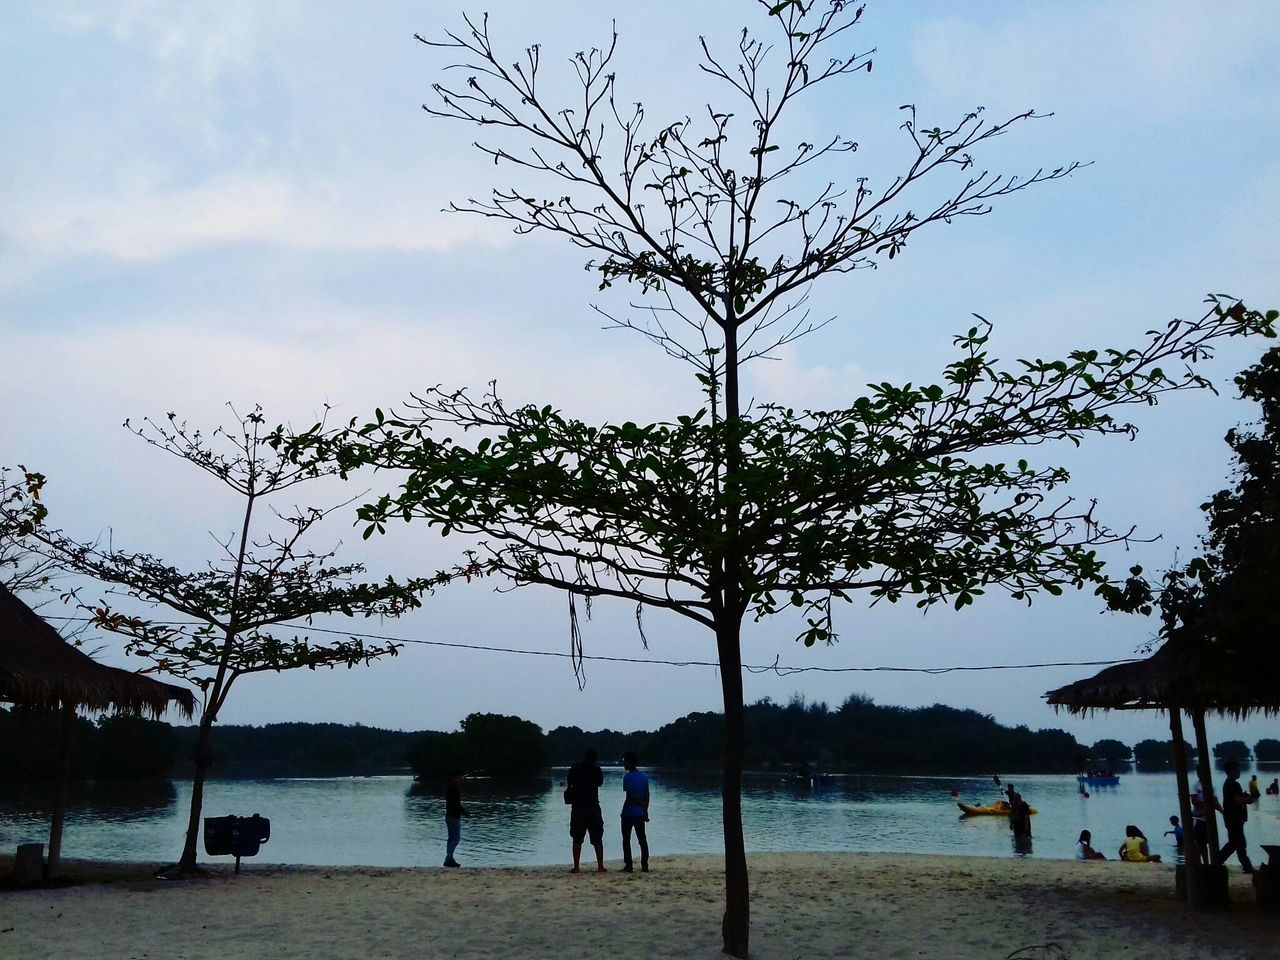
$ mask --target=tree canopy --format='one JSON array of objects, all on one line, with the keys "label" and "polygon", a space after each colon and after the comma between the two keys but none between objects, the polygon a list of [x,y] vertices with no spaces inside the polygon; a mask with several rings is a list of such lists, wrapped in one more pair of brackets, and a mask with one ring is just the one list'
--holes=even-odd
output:
[{"label": "tree canopy", "polygon": [[[47,509],[38,497],[46,478],[24,470],[25,487],[15,485],[0,507],[7,526],[22,536],[25,547],[65,571],[89,577],[107,586],[101,600],[79,602],[97,627],[125,637],[125,652],[151,660],[153,670],[185,679],[201,689],[203,700],[189,823],[178,871],[183,874],[195,871],[199,822],[213,726],[235,682],[242,676],[269,671],[357,665],[397,653],[397,644],[367,643],[358,637],[312,638],[305,627],[316,615],[396,616],[421,604],[420,596],[449,576],[363,582],[361,563],[335,563],[335,551],[315,552],[306,546],[307,533],[335,508],[297,507],[274,510],[270,523],[261,516],[272,499],[300,484],[334,473],[332,465],[277,455],[266,442],[263,412],[258,407],[207,434],[170,414],[163,420],[124,425],[151,446],[191,464],[239,496],[241,508],[235,531],[216,543],[215,557],[201,570],[183,570],[156,556],[116,548],[113,543],[83,542],[47,524]],[[130,609],[119,609],[110,596],[179,614],[180,621],[149,619]]]},{"label": "tree canopy", "polygon": [[1104,573],[1097,547],[1126,542],[1131,531],[1105,526],[1091,505],[1064,494],[1065,469],[1032,463],[1024,448],[1134,431],[1117,411],[1208,382],[1195,368],[1221,337],[1270,330],[1274,321],[1226,298],[1213,300],[1203,318],[1150,331],[1137,348],[1082,347],[1062,359],[999,362],[990,352],[991,327],[981,317],[954,339],[958,356],[931,385],[877,383],[836,410],[798,410],[742,397],[741,370],[827,322],[810,320],[805,304],[811,287],[897,258],[919,228],[989,213],[994,202],[1079,169],[1070,162],[1015,176],[991,171],[979,158],[993,140],[1042,115],[1030,110],[992,121],[978,108],[950,123],[931,123],[903,104],[903,162],[885,183],[860,175],[841,185],[818,171],[847,175],[858,144],[838,131],[796,144],[785,121],[815,92],[872,69],[871,54],[840,49],[861,21],[862,6],[765,1],[757,5],[765,30],[744,29],[728,55],[699,37],[699,67],[725,100],[654,125],[642,106],[618,103],[611,64],[619,38],[570,58],[574,95],[560,103],[545,81],[542,48],[534,44],[516,58],[494,46],[486,16],[422,41],[460,81],[435,84],[428,114],[478,127],[489,141],[476,146],[511,183],[452,209],[508,223],[516,233],[546,232],[583,249],[602,289],[623,285],[639,295],[628,311],[598,308],[611,325],[636,331],[694,370],[706,401],[661,423],[591,423],[538,404],[509,405],[493,390],[484,396],[438,387],[336,434],[322,427],[278,440],[284,449],[336,463],[344,474],[365,465],[401,473],[401,487],[360,508],[367,536],[394,520],[414,520],[481,539],[467,567],[568,593],[573,649],[582,652],[575,600],[614,596],[644,609],[672,611],[715,634],[724,706],[725,951],[745,958],[749,939],[749,893],[739,798],[745,738],[741,646],[742,621],[794,610],[803,616],[799,635],[809,645],[835,640],[832,603],[853,598],[967,606],[985,592],[1005,592],[1020,602],[1072,588],[1099,590],[1114,603],[1125,595]]}]

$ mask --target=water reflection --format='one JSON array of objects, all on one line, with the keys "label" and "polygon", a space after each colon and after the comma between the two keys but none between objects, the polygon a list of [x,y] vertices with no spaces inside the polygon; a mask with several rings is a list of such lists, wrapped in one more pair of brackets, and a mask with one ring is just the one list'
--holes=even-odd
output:
[{"label": "water reflection", "polygon": [[[511,862],[524,852],[541,847],[551,813],[551,802],[559,796],[557,787],[549,777],[495,779],[483,778],[465,778],[462,789],[462,802],[469,815],[463,822],[463,838],[458,857],[465,862]],[[442,845],[445,834],[444,784],[421,784],[414,782],[406,791],[404,805],[407,835],[410,841],[425,846]]]},{"label": "water reflection", "polygon": [[[1139,824],[1166,860],[1176,855],[1173,841],[1159,835],[1178,806],[1172,773],[1122,775],[1121,785],[1083,797],[1072,776],[1018,776],[1018,790],[1041,812],[1033,818],[1034,846],[1018,847],[1004,817],[961,817],[956,801],[984,805],[998,798],[990,777],[840,776],[815,789],[799,790],[783,783],[779,773],[746,777],[741,801],[748,850],[878,851],[1071,858],[1080,829],[1091,829],[1097,848],[1110,852],[1120,843],[1127,823]],[[272,838],[259,855],[259,861],[340,865],[439,866],[445,843],[443,782],[417,787],[407,775],[377,777],[211,780],[206,788],[205,816],[262,814],[272,820]],[[551,776],[522,781],[468,779],[463,786],[463,802],[472,815],[464,824],[459,859],[466,865],[566,864],[570,859],[569,808],[563,805],[557,770]],[[69,811],[65,849],[68,856],[172,862],[182,847],[191,785],[181,782],[157,787],[90,785],[74,792]],[[722,841],[720,784],[716,774],[691,775],[649,769],[652,797],[649,837],[654,855],[720,852]],[[0,846],[47,837],[51,786],[11,784],[0,790]],[[607,767],[601,795],[606,827],[606,858],[616,861],[620,854],[621,769]],[[1249,844],[1280,843],[1280,798],[1264,796],[1248,820]]]},{"label": "water reflection", "polygon": [[[143,821],[164,815],[175,802],[178,792],[169,780],[141,780],[137,781],[97,781],[68,783],[66,797],[68,816],[112,820],[122,822]],[[0,817],[10,810],[27,812],[33,816],[50,816],[57,787],[51,782],[34,781],[4,784],[0,789]]]}]

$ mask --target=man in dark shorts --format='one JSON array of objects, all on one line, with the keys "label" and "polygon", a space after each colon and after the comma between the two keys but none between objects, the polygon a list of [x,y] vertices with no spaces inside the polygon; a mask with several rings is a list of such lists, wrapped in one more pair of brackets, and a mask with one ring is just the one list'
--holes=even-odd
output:
[{"label": "man in dark shorts", "polygon": [[570,834],[572,839],[573,867],[571,872],[580,873],[580,859],[584,837],[589,836],[597,858],[597,873],[607,872],[604,865],[603,846],[603,819],[599,801],[599,788],[603,783],[603,772],[597,761],[598,755],[594,749],[587,749],[582,761],[570,767],[566,780],[566,787],[571,793],[571,811]]},{"label": "man in dark shorts", "polygon": [[1246,842],[1244,834],[1244,825],[1247,820],[1247,806],[1252,801],[1239,782],[1240,772],[1238,762],[1228,761],[1224,768],[1227,774],[1227,779],[1223,786],[1221,811],[1228,841],[1219,852],[1218,864],[1224,864],[1232,853],[1237,854],[1243,873],[1253,873],[1253,868],[1246,851]]}]

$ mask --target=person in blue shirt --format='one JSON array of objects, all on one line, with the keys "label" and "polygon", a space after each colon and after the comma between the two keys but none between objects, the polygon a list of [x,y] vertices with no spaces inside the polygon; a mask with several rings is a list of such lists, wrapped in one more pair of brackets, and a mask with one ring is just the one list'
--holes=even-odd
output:
[{"label": "person in blue shirt", "polygon": [[1169,818],[1172,829],[1164,833],[1165,836],[1173,835],[1176,848],[1181,851],[1183,844],[1183,829],[1180,823],[1178,816],[1174,815]]},{"label": "person in blue shirt", "polygon": [[649,850],[646,833],[646,824],[649,820],[648,810],[650,799],[648,776],[638,770],[638,755],[633,751],[628,751],[624,756],[624,766],[627,771],[623,779],[624,803],[621,813],[621,823],[624,859],[623,872],[633,872],[631,837],[633,829],[639,842],[641,858],[641,872],[650,872],[649,861]]}]

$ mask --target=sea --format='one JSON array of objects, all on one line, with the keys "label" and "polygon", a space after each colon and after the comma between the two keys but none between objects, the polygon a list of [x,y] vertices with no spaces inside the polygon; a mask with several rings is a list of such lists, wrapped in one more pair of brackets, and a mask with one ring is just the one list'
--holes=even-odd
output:
[{"label": "sea", "polygon": [[[994,777],[844,775],[807,788],[787,784],[779,774],[747,774],[743,791],[743,820],[748,851],[851,851],[1071,859],[1080,830],[1090,829],[1095,847],[1113,858],[1131,822],[1144,830],[1153,853],[1177,859],[1168,817],[1177,814],[1175,776],[1170,772],[1122,774],[1118,786],[1089,788],[1087,797],[1072,775],[1005,776],[1037,811],[1030,840],[1013,838],[1006,817],[963,817],[956,801],[977,805],[1000,799]],[[255,862],[309,865],[405,867],[438,866],[443,861],[445,841],[443,783],[420,786],[408,774],[365,777],[214,779],[206,783],[204,816],[260,815],[270,820],[270,837]],[[62,844],[64,857],[106,861],[175,862],[181,850],[189,810],[190,784],[179,781],[148,785],[88,784],[73,787]],[[462,798],[468,812],[457,857],[466,866],[550,865],[570,862],[569,811],[562,799],[563,770],[519,782],[468,778]],[[722,851],[720,791],[717,777],[652,770],[649,839],[652,856]],[[0,785],[0,849],[13,850],[18,843],[48,841],[49,785]],[[1254,860],[1265,862],[1261,844],[1280,844],[1280,797],[1264,796],[1250,812],[1246,833]],[[621,768],[606,768],[601,796],[606,824],[606,860],[620,860]],[[1279,765],[1261,764],[1256,772],[1263,787],[1280,773]],[[229,858],[203,856],[214,864]]]}]

